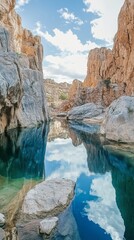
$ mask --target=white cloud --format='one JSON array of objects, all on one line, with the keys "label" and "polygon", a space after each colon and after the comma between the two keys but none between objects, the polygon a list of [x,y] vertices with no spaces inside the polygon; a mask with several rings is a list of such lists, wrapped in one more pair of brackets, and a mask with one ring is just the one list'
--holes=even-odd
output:
[{"label": "white cloud", "polygon": [[84,44],[82,44],[82,43],[76,34],[74,34],[70,28],[68,31],[64,32],[58,29],[57,28],[53,29],[53,35],[49,34],[46,30],[46,32],[44,32],[41,30],[41,26],[40,22],[37,22],[36,25],[36,29],[33,31],[35,32],[39,35],[44,38],[50,43],[54,46],[61,51],[72,53],[84,52],[87,51],[87,52],[91,49],[97,47],[97,46],[94,42],[88,41]]},{"label": "white cloud", "polygon": [[83,80],[85,76],[86,71],[87,59],[87,54],[77,53],[75,54],[74,54],[55,56],[49,55],[45,57],[44,70],[44,77],[46,78],[51,77],[49,78],[54,78],[57,82],[61,82],[65,81],[69,83],[70,83],[76,78],[80,80]]},{"label": "white cloud", "polygon": [[90,195],[97,196],[99,200],[95,201],[89,201],[85,210],[89,220],[95,222],[93,223],[99,224],[101,228],[102,228],[109,234],[110,234],[112,239],[115,240],[122,240],[124,235],[125,228],[123,218],[122,220],[121,214],[117,206],[116,201],[115,191],[112,185],[111,173],[107,173],[104,177],[101,176],[100,178],[94,179],[91,186]]},{"label": "white cloud", "polygon": [[99,17],[91,22],[92,26],[92,33],[95,38],[98,39],[104,40],[111,44],[113,43],[113,39],[115,34],[117,30],[117,21],[118,15],[122,5],[123,5],[124,0],[113,0],[109,1],[105,0],[83,0],[86,6],[86,10],[85,8],[84,11],[89,12],[95,13],[100,16]]},{"label": "white cloud", "polygon": [[55,47],[56,47],[58,51],[59,51],[57,55],[51,55],[45,56],[44,67],[44,77],[47,78],[53,78],[55,81],[60,82],[65,81],[70,82],[74,80],[76,78],[82,81],[85,77],[87,69],[87,57],[90,50],[96,47],[98,47],[94,42],[88,41],[84,44],[81,42],[77,35],[72,32],[72,30],[67,30],[69,31],[64,32],[58,29],[57,28],[53,30],[53,35],[49,34],[47,31],[45,32],[42,31],[40,22],[36,22],[36,28],[34,32],[44,38]]},{"label": "white cloud", "polygon": [[48,142],[47,147],[46,157],[45,159],[46,167],[47,169],[47,164],[48,162],[52,162],[53,166],[58,162],[59,162],[59,167],[54,170],[53,171],[47,178],[51,179],[54,178],[66,178],[71,179],[75,181],[77,181],[77,178],[83,173],[89,176],[90,174],[88,170],[87,161],[87,156],[86,149],[81,145],[77,146],[77,149],[72,145],[72,140],[70,139],[60,139],[56,138],[53,142]]},{"label": "white cloud", "polygon": [[60,13],[60,17],[68,21],[65,22],[68,23],[72,23],[72,22],[79,25],[83,25],[84,23],[81,19],[74,15],[74,13],[68,12],[70,11],[66,8],[60,8],[62,9],[58,10],[58,13]]},{"label": "white cloud", "polygon": [[26,4],[28,4],[30,0],[17,0],[16,5],[16,7],[14,8],[18,9]]}]

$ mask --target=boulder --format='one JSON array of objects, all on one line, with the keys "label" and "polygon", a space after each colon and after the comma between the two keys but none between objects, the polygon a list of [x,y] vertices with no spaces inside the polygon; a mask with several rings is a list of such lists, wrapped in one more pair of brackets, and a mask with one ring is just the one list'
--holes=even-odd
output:
[{"label": "boulder", "polygon": [[123,96],[116,100],[109,106],[109,107],[106,112],[105,118],[100,131],[101,131],[101,134],[105,134],[107,139],[117,141],[119,142],[134,143],[134,97],[127,96]]},{"label": "boulder", "polygon": [[52,180],[47,180],[35,186],[33,189],[28,192],[24,200],[22,207],[22,215],[27,216],[27,218],[36,218],[40,217],[40,218],[51,215],[53,216],[61,212],[68,206],[74,195],[74,190],[75,184],[74,182],[70,180],[60,179],[54,179]]},{"label": "boulder", "polygon": [[1,212],[0,215],[0,227],[3,227],[6,221],[5,222],[5,217]]},{"label": "boulder", "polygon": [[40,224],[39,229],[40,233],[50,235],[55,228],[58,222],[58,218],[56,217],[50,217],[52,218],[47,218],[41,221]]},{"label": "boulder", "polygon": [[5,240],[5,231],[4,230],[0,228],[0,240]]},{"label": "boulder", "polygon": [[97,116],[103,113],[103,107],[101,105],[97,105],[93,103],[89,103],[79,106],[73,108],[73,109],[69,111],[67,115],[67,119],[74,120],[82,120],[86,118],[92,118]]}]

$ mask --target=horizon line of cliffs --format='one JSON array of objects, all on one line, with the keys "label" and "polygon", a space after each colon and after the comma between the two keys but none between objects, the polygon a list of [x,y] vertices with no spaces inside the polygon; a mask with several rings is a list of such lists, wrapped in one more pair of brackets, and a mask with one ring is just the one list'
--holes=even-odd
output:
[{"label": "horizon line of cliffs", "polygon": [[69,93],[69,101],[60,108],[64,111],[66,111],[74,106],[81,105],[90,102],[103,105],[105,107],[109,106],[113,101],[121,96],[126,95],[130,96],[134,95],[134,0],[125,0],[124,4],[121,9],[118,19],[118,30],[115,36],[113,49],[111,50],[104,47],[100,48],[96,48],[90,51],[89,53],[87,65],[87,75],[83,83],[78,80],[74,80],[71,86]]},{"label": "horizon line of cliffs", "polygon": [[19,127],[30,127],[44,122],[48,120],[48,116],[46,99],[44,89],[43,75],[42,68],[43,52],[43,48],[41,42],[41,38],[37,36],[33,36],[29,30],[23,28],[21,23],[21,19],[19,15],[15,12],[15,6],[16,0],[4,0],[0,2],[0,134],[6,130]]}]

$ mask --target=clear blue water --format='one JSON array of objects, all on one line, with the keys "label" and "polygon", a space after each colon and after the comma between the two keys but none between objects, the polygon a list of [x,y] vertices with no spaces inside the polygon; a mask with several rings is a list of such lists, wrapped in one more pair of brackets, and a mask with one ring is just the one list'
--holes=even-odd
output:
[{"label": "clear blue water", "polygon": [[134,240],[134,156],[133,151],[124,152],[120,150],[116,151],[109,147],[109,144],[97,134],[98,127],[94,126],[87,127],[83,125],[78,125],[72,122],[69,126],[64,123],[56,121],[51,124],[49,133],[47,138],[48,128],[43,126],[31,129],[26,129],[22,131],[14,130],[0,136],[0,212],[6,211],[7,206],[27,182],[28,184],[33,178],[36,183],[43,179],[51,179],[56,177],[73,179],[76,183],[75,195],[70,207],[61,215],[61,219],[59,225],[59,232],[53,239],[58,240],[63,239],[70,240],[124,240]]}]

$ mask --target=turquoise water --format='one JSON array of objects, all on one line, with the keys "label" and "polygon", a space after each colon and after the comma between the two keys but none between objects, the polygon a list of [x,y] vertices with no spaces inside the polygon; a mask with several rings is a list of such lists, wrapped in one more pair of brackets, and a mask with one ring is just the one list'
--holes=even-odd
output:
[{"label": "turquoise water", "polygon": [[134,155],[133,148],[122,151],[120,146],[115,146],[112,142],[112,146],[97,134],[98,126],[86,126],[73,123],[67,125],[63,122],[56,121],[51,123],[49,134],[47,138],[48,128],[43,126],[36,128],[22,130],[24,131],[13,130],[1,136],[0,147],[0,212],[6,211],[7,207],[14,198],[26,184],[31,184],[31,179],[35,180],[34,184],[44,179],[61,178],[68,178],[74,180],[76,184],[75,196],[71,205],[60,217],[59,228],[53,239],[58,240],[63,239],[70,240],[124,240],[134,240]]}]

